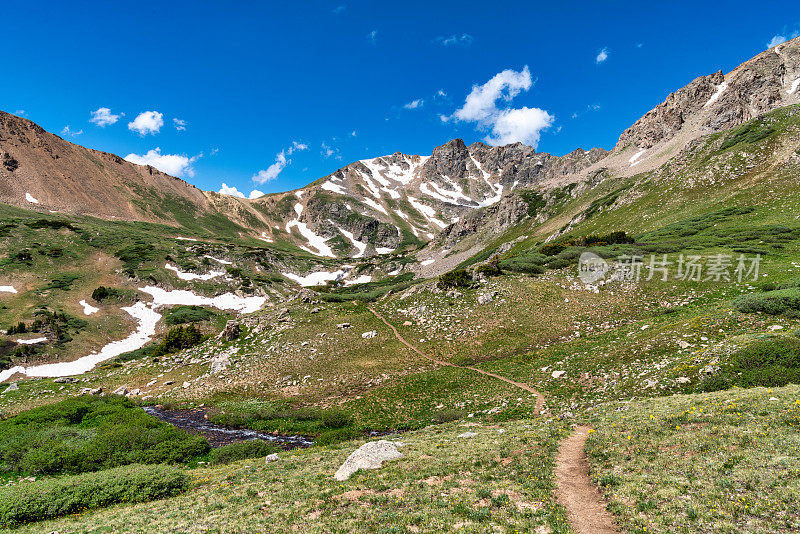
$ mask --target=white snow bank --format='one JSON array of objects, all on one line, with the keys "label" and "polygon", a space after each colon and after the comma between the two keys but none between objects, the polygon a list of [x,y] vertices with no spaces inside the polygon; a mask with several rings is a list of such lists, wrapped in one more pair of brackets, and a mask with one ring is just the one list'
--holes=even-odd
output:
[{"label": "white snow bank", "polygon": [[422,203],[415,198],[409,196],[408,199],[414,208],[429,220],[437,225],[442,229],[446,227],[447,225],[436,217],[436,213],[435,209],[429,206]]},{"label": "white snow bank", "polygon": [[[364,254],[367,247],[367,244],[361,242],[356,240],[353,233],[343,229],[344,228],[337,228],[352,244],[357,250],[355,257],[362,257]],[[334,224],[333,221],[328,221],[332,224]]]},{"label": "white snow bank", "polygon": [[0,286],[0,292],[14,293],[18,293],[18,292],[13,286],[9,285],[4,285],[6,286]]},{"label": "white snow bank", "polygon": [[314,254],[331,257],[336,257],[333,251],[326,243],[326,238],[315,233],[304,223],[303,223],[298,220],[287,223],[286,228],[287,232],[291,233],[291,228],[296,227],[301,234],[317,252],[307,249],[309,248],[301,247],[305,250]]},{"label": "white snow bank", "polygon": [[348,194],[347,193],[346,189],[342,186],[336,183],[335,184],[332,179],[325,182],[321,185],[321,188],[329,191],[344,195]]},{"label": "white snow bank", "polygon": [[26,368],[18,366],[0,372],[0,382],[4,381],[15,374],[19,373],[32,377],[57,377],[75,375],[84,373],[92,369],[99,363],[124,353],[139,349],[152,339],[155,333],[155,327],[161,315],[142,302],[138,302],[132,306],[121,308],[135,318],[139,324],[136,330],[129,336],[122,340],[109,343],[98,352],[82,357],[74,361],[40,365]]},{"label": "white snow bank", "polygon": [[41,338],[27,339],[17,339],[16,342],[22,344],[30,345],[48,341],[46,337],[39,337]]},{"label": "white snow bank", "polygon": [[369,275],[362,275],[354,279],[345,281],[344,284],[346,286],[371,282],[373,276]]},{"label": "white snow bank", "polygon": [[388,254],[394,251],[396,249],[385,247],[376,247],[376,250],[377,254]]},{"label": "white snow bank", "polygon": [[342,279],[341,278],[346,274],[344,270],[337,270],[339,271],[330,272],[322,271],[309,274],[305,276],[302,276],[291,273],[280,273],[285,277],[290,279],[305,287],[310,287],[326,283],[330,281]]},{"label": "white snow bank", "polygon": [[178,236],[174,238],[178,240],[193,241],[198,241],[198,239],[185,237]]},{"label": "white snow bank", "polygon": [[361,200],[365,204],[366,204],[374,209],[383,213],[388,216],[388,213],[384,207],[373,200],[369,198],[365,198]]},{"label": "white snow bank", "polygon": [[632,156],[629,160],[630,164],[631,162],[631,167],[639,163],[640,163],[639,159],[646,151],[646,149],[641,149],[641,150]]},{"label": "white snow bank", "polygon": [[423,266],[426,266],[431,264],[435,262],[435,259],[429,259],[421,262],[422,267]]},{"label": "white snow bank", "polygon": [[721,95],[728,87],[728,82],[723,82],[718,86],[716,91],[709,99],[703,107],[707,107],[717,100]]},{"label": "white snow bank", "polygon": [[797,78],[792,84],[790,88],[787,92],[788,94],[792,94],[796,92],[800,86],[800,78]]},{"label": "white snow bank", "polygon": [[222,259],[217,258],[209,255],[204,255],[203,257],[217,262],[221,264],[228,265],[232,265],[233,263],[229,261]]},{"label": "white snow bank", "polygon": [[26,200],[31,203],[35,204],[39,204],[39,201],[35,198],[29,193],[26,192]]},{"label": "white snow bank", "polygon": [[99,311],[99,308],[93,306],[87,303],[86,300],[82,300],[78,303],[83,307],[84,314],[88,316],[93,314]]},{"label": "white snow bank", "polygon": [[184,272],[180,270],[175,266],[168,263],[166,263],[164,268],[175,272],[180,279],[189,281],[194,280],[209,280],[216,277],[224,275],[225,273],[221,271],[213,271],[206,274],[200,274]]},{"label": "white snow bank", "polygon": [[268,243],[274,243],[274,239],[270,236],[268,236],[266,232],[262,232],[260,237],[258,238]]},{"label": "white snow bank", "polygon": [[266,300],[264,297],[241,297],[231,293],[227,293],[213,297],[207,297],[196,294],[188,290],[175,290],[169,291],[153,286],[146,286],[138,290],[153,296],[153,308],[166,305],[207,305],[226,310],[234,310],[244,313],[251,313],[260,309]]}]

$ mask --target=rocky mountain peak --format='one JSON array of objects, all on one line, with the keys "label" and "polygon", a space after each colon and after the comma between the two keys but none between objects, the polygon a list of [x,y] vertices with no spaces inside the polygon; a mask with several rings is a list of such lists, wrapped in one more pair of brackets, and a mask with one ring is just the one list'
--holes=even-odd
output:
[{"label": "rocky mountain peak", "polygon": [[642,149],[648,149],[659,143],[669,141],[683,130],[690,137],[731,128],[779,107],[800,102],[800,91],[797,84],[800,79],[800,38],[796,38],[761,53],[725,75],[721,70],[709,75],[698,77],[687,85],[668,95],[665,100],[643,116],[621,134],[616,148],[623,149],[630,144]]}]

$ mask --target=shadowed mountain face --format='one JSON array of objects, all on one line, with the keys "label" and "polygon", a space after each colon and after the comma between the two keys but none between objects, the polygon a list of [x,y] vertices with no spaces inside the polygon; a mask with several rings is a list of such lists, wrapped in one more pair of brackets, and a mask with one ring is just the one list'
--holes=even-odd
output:
[{"label": "shadowed mountain face", "polygon": [[734,127],[776,108],[800,102],[800,38],[763,52],[726,75],[721,72],[701,77],[673,93],[624,132],[611,153],[602,149],[576,150],[564,156],[553,156],[518,143],[495,148],[478,142],[467,146],[460,138],[435,148],[429,156],[394,154],[354,162],[300,190],[248,200],[203,191],[151,167],[132,164],[115,155],[83,148],[59,138],[28,120],[0,112],[0,202],[30,208],[184,226],[190,223],[211,231],[223,220],[239,235],[257,238],[270,243],[287,243],[315,255],[333,257],[363,257],[419,246],[440,236],[439,244],[448,250],[462,240],[482,232],[484,242],[532,213],[521,199],[529,191],[546,205],[554,190],[572,184],[571,195],[593,188],[610,176],[629,176],[659,167],[699,136]]}]

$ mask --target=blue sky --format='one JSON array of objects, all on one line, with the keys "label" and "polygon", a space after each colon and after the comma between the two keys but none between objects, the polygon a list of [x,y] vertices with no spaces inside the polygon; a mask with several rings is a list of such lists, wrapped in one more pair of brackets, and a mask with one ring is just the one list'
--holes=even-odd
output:
[{"label": "blue sky", "polygon": [[729,70],[766,48],[776,36],[790,38],[800,30],[800,5],[795,1],[773,0],[766,9],[754,9],[752,1],[702,2],[360,2],[344,0],[299,2],[202,1],[72,2],[6,0],[3,4],[3,74],[0,80],[0,110],[17,112],[73,142],[160,165],[204,189],[219,190],[223,182],[247,195],[253,190],[272,192],[298,188],[355,160],[395,152],[430,154],[433,147],[460,136],[468,143],[488,139],[494,144],[519,139],[538,144],[538,150],[561,155],[579,147],[613,147],[621,131],[674,90],[700,75]]}]

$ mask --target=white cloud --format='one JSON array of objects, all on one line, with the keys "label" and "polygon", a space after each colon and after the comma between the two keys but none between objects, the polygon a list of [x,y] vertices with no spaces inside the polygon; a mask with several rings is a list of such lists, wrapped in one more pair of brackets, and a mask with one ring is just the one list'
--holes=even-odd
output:
[{"label": "white cloud", "polygon": [[335,157],[335,159],[341,159],[341,156],[339,154],[339,149],[328,144],[322,141],[321,146],[321,154],[326,158]]},{"label": "white cloud", "polygon": [[354,129],[350,134],[351,137],[356,137],[357,133]]},{"label": "white cloud", "polygon": [[607,47],[603,47],[599,52],[596,57],[596,63],[599,64],[605,62],[608,58],[608,52],[609,52]]},{"label": "white cloud", "polygon": [[14,114],[18,116],[23,117],[26,115],[26,111],[23,109],[17,109],[19,110],[15,110]]},{"label": "white cloud", "polygon": [[522,71],[518,72],[508,69],[497,74],[483,85],[474,85],[470,93],[466,98],[464,106],[456,111],[453,116],[456,120],[463,121],[480,122],[489,120],[499,112],[495,102],[501,98],[506,101],[510,101],[523,90],[527,91],[531,88],[532,82],[527,64]]},{"label": "white cloud", "polygon": [[340,14],[346,9],[346,5],[339,5],[332,10],[334,14]]},{"label": "white cloud", "polygon": [[149,134],[157,134],[164,123],[162,113],[155,111],[147,111],[141,113],[131,122],[128,125],[129,130],[134,131],[143,136]]},{"label": "white cloud", "polygon": [[403,106],[406,109],[416,109],[423,106],[425,100],[421,99],[416,99],[410,102],[409,102]]},{"label": "white cloud", "polygon": [[774,35],[768,43],[767,42],[766,48],[768,49],[783,43],[787,40],[786,36],[782,35]]},{"label": "white cloud", "polygon": [[533,147],[537,146],[540,139],[540,131],[552,125],[554,117],[542,109],[523,107],[524,108],[503,110],[493,123],[491,135],[486,138],[487,143],[494,146],[501,146],[517,142],[527,144]]},{"label": "white cloud", "polygon": [[276,154],[275,162],[270,165],[267,169],[258,171],[252,178],[255,183],[262,184],[275,180],[284,168],[292,162],[286,157],[297,151],[308,150],[308,145],[297,141],[293,141],[290,147]]},{"label": "white cloud", "polygon": [[252,190],[248,197],[250,199],[255,199],[265,195],[265,193],[258,190]]},{"label": "white cloud", "polygon": [[98,126],[103,127],[116,123],[124,114],[112,114],[110,108],[103,107],[91,112],[91,116],[90,121]]},{"label": "white cloud", "polygon": [[485,138],[486,142],[495,146],[518,142],[526,143],[535,148],[538,144],[541,130],[551,126],[555,118],[546,111],[538,108],[497,108],[497,101],[511,102],[520,92],[529,90],[533,84],[528,66],[525,66],[522,71],[504,70],[482,85],[474,85],[463,106],[455,111],[451,116],[440,116],[442,121],[475,122],[480,130],[486,130],[490,132]]},{"label": "white cloud", "polygon": [[367,38],[374,44],[376,42],[377,32],[378,34],[377,30],[373,30],[367,34]]},{"label": "white cloud", "polygon": [[173,118],[173,123],[176,130],[181,131],[186,131],[187,121],[180,119],[177,118]]},{"label": "white cloud", "polygon": [[447,93],[443,90],[441,89],[439,89],[436,94],[437,97],[439,97],[443,98],[447,97]]},{"label": "white cloud", "polygon": [[219,191],[220,194],[238,197],[241,198],[245,198],[245,195],[241,192],[235,187],[229,187],[223,182],[220,190]]},{"label": "white cloud", "polygon": [[71,130],[69,124],[62,129],[61,134],[63,136],[77,137],[83,133],[83,129],[76,131]]},{"label": "white cloud", "polygon": [[162,154],[158,147],[149,151],[145,155],[129,154],[123,159],[130,162],[141,165],[149,165],[169,175],[181,177],[190,177],[194,176],[195,172],[192,166],[202,155],[190,157],[178,154]]},{"label": "white cloud", "polygon": [[471,44],[474,39],[471,35],[464,33],[460,35],[451,35],[446,37],[442,36],[437,37],[434,41],[444,46],[449,46],[460,45],[467,46]]}]

